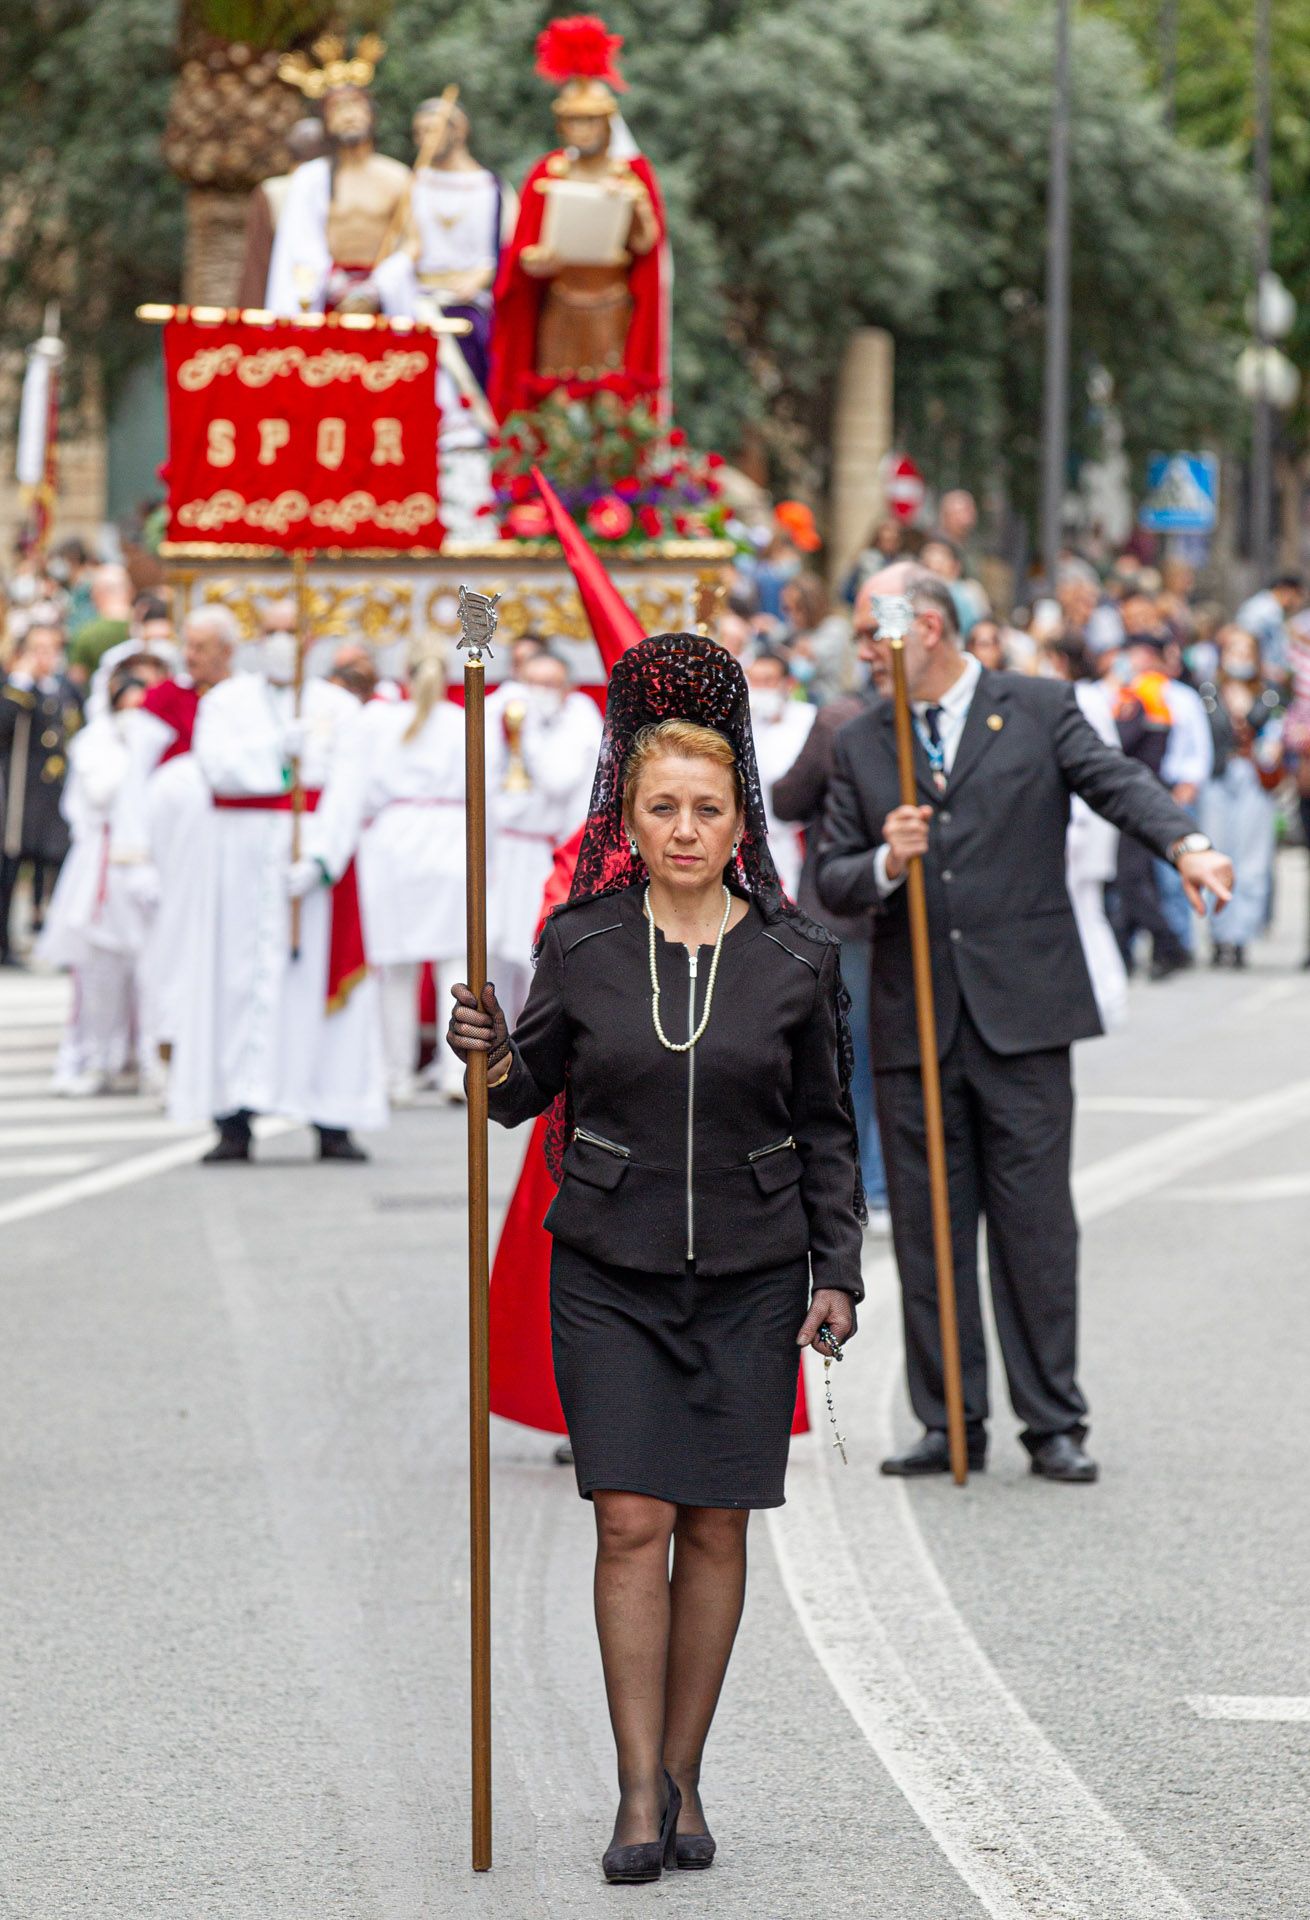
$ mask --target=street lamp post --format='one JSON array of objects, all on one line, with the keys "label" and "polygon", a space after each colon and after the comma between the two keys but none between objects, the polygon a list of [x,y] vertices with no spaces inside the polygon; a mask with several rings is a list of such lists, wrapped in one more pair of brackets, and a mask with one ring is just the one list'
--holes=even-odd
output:
[{"label": "street lamp post", "polygon": [[1070,275],[1069,164],[1071,0],[1056,0],[1055,68],[1047,212],[1046,309],[1041,536],[1043,565],[1048,592],[1056,590],[1067,467]]},{"label": "street lamp post", "polygon": [[[1270,345],[1264,296],[1271,265],[1271,118],[1271,0],[1256,0],[1255,43],[1255,93],[1256,97],[1255,162],[1257,201],[1255,327],[1256,343],[1262,362]],[[1273,407],[1266,379],[1261,379],[1256,388],[1253,419],[1251,493],[1251,550],[1260,585],[1269,573],[1272,506],[1272,463]]]}]

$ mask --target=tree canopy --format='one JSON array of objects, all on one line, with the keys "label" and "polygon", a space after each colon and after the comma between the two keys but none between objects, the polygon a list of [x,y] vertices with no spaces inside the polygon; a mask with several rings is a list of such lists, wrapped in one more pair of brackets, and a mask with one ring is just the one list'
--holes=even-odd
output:
[{"label": "tree canopy", "polygon": [[[817,490],[824,484],[835,377],[850,328],[880,324],[897,339],[897,421],[938,481],[1005,479],[1018,501],[1030,497],[1040,412],[1045,190],[1050,117],[1051,7],[1024,0],[617,0],[603,11],[626,37],[624,114],[658,168],[669,200],[674,254],[674,403],[693,440],[735,452],[747,427],[763,435],[780,481]],[[1081,18],[1076,28],[1073,156],[1075,447],[1088,430],[1081,383],[1095,366],[1113,376],[1132,452],[1224,431],[1233,418],[1232,371],[1250,250],[1245,187],[1229,153],[1209,154],[1168,133],[1132,34],[1106,18]],[[49,0],[38,8],[6,8],[0,34],[0,261],[8,293],[50,277],[59,245],[73,346],[102,362],[110,384],[138,352],[132,304],[176,291],[182,239],[182,192],[157,157],[168,102],[175,17],[166,0]],[[553,138],[549,89],[533,75],[532,45],[545,19],[571,8],[533,0],[394,0],[376,90],[382,147],[409,159],[412,106],[458,80],[480,158],[516,179]],[[0,344],[15,344],[32,317],[9,299]],[[1220,0],[1181,0],[1216,15]]]}]

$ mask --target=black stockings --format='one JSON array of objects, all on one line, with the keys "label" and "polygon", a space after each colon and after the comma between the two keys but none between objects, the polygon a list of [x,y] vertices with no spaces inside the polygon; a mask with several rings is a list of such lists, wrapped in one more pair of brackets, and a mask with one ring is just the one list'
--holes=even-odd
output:
[{"label": "black stockings", "polygon": [[610,1715],[616,1743],[620,1800],[612,1844],[631,1844],[657,1838],[664,1805],[663,1771],[666,1767],[684,1796],[678,1831],[688,1834],[706,1831],[699,1795],[700,1763],[742,1611],[745,1590],[747,1510],[682,1507],[631,1492],[599,1491],[594,1496],[598,1535],[595,1581],[595,1607]]}]

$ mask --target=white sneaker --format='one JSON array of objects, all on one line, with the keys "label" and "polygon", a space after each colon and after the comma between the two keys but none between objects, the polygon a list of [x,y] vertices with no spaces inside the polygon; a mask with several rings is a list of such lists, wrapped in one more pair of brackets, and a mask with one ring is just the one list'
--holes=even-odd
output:
[{"label": "white sneaker", "polygon": [[888,1238],[891,1233],[891,1215],[887,1208],[869,1207],[866,1231],[872,1237]]}]

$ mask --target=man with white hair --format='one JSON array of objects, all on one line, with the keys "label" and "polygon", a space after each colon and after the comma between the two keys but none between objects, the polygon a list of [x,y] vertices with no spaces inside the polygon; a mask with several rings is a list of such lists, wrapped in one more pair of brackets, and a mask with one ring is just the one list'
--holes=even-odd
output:
[{"label": "man with white hair", "polygon": [[[220,1136],[206,1158],[211,1163],[249,1160],[254,1114],[279,1113],[311,1122],[317,1129],[319,1159],[357,1162],[368,1157],[351,1138],[351,1128],[383,1127],[387,1117],[377,988],[365,965],[350,835],[331,791],[361,709],[350,694],[321,680],[310,680],[296,699],[296,641],[281,607],[268,613],[280,623],[243,649],[242,669],[212,689],[199,706],[191,754],[210,799],[210,823],[194,865],[194,899],[178,959],[187,990],[178,1011],[168,1103],[174,1118],[190,1124],[214,1116]],[[297,771],[305,803],[296,847],[293,788]]]}]

